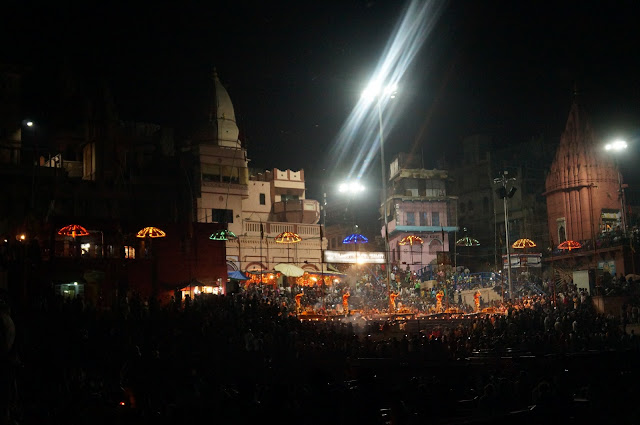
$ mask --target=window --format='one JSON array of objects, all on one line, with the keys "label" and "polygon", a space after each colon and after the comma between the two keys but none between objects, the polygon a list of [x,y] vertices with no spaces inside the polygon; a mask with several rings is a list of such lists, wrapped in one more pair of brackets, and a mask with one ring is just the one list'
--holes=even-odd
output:
[{"label": "window", "polygon": [[406,225],[409,226],[415,226],[415,213],[413,212],[407,212],[406,215]]},{"label": "window", "polygon": [[621,217],[620,210],[608,209],[603,209],[601,213],[601,232],[605,233],[614,231],[621,223]]},{"label": "window", "polygon": [[420,212],[419,214],[419,218],[420,222],[419,225],[422,226],[426,226],[428,225],[427,218],[427,213],[425,212]]},{"label": "window", "polygon": [[135,252],[135,248],[130,246],[124,246],[124,257],[127,259],[135,259],[136,257]]},{"label": "window", "polygon": [[266,194],[262,193],[259,194],[259,199],[260,205],[266,205]]},{"label": "window", "polygon": [[96,165],[95,164],[95,143],[88,143],[83,149],[83,180],[95,180]]},{"label": "window", "polygon": [[236,167],[227,166],[223,166],[222,169],[222,182],[229,183],[235,183],[235,184],[239,183],[239,169]]},{"label": "window", "polygon": [[225,209],[212,209],[212,222],[223,223],[233,223],[233,210]]},{"label": "window", "polygon": [[432,211],[432,226],[440,226],[439,213],[434,211],[433,213]]},{"label": "window", "polygon": [[298,195],[284,194],[282,195],[281,196],[281,201],[284,202],[291,201],[295,201],[299,200],[299,196]]},{"label": "window", "polygon": [[219,165],[202,164],[202,180],[205,182],[220,182],[221,178],[221,170]]},{"label": "window", "polygon": [[557,231],[558,243],[559,244],[565,241],[566,241],[566,221],[564,217],[556,220],[557,227]]},{"label": "window", "polygon": [[437,239],[432,239],[430,243],[429,244],[428,249],[430,254],[436,254],[441,251],[442,251],[443,247],[443,245],[441,241]]}]

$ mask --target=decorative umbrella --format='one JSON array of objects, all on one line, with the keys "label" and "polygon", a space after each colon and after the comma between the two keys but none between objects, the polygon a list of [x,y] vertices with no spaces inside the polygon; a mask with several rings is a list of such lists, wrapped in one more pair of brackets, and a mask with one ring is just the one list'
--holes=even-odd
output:
[{"label": "decorative umbrella", "polygon": [[582,246],[579,242],[571,240],[567,240],[558,245],[558,248],[562,250],[566,250],[570,251],[573,249],[577,249],[582,247]]},{"label": "decorative umbrella", "polygon": [[407,244],[412,246],[418,244],[423,245],[424,242],[423,239],[418,236],[413,235],[410,235],[403,237],[401,241],[397,243],[400,245],[407,245]]},{"label": "decorative umbrella", "polygon": [[367,243],[369,242],[367,238],[361,234],[357,233],[355,233],[343,238],[345,239],[341,242],[344,244],[352,244]]},{"label": "decorative umbrella", "polygon": [[523,238],[524,239],[519,239],[513,243],[512,247],[518,249],[525,249],[535,247],[537,246],[533,241],[529,239]]},{"label": "decorative umbrella", "polygon": [[275,242],[278,243],[283,243],[287,244],[292,243],[297,243],[301,241],[302,240],[299,235],[293,232],[283,232],[281,233],[275,237]]},{"label": "decorative umbrella", "polygon": [[299,277],[303,275],[305,270],[292,264],[284,263],[280,263],[275,266],[274,269],[280,272],[284,275],[288,277]]},{"label": "decorative umbrella", "polygon": [[225,229],[216,232],[212,234],[209,238],[211,240],[222,241],[233,240],[237,239],[237,237],[232,231]]},{"label": "decorative umbrella", "polygon": [[[289,245],[296,243],[298,243],[302,240],[299,235],[293,232],[287,232],[289,231],[278,234],[275,238],[275,242],[278,243],[287,244],[287,258],[290,262],[290,256],[289,252],[290,248]],[[295,269],[288,269],[287,274],[283,271],[278,269],[277,266],[274,269],[282,272],[285,276],[290,277],[298,277],[304,275],[304,271],[300,268],[291,264],[282,264],[281,267],[290,266],[295,267]]]},{"label": "decorative umbrella", "polygon": [[528,258],[526,255],[528,248],[536,247],[536,243],[531,240],[526,238],[522,238],[515,241],[511,246],[515,249],[523,249],[526,256],[520,257],[521,266],[526,265],[527,266],[526,271],[521,273],[521,275],[528,274]]},{"label": "decorative umbrella", "polygon": [[141,238],[161,238],[166,236],[166,233],[158,228],[154,227],[146,227],[142,229],[137,233],[136,237]]},{"label": "decorative umbrella", "polygon": [[356,244],[356,264],[358,264],[359,263],[358,258],[358,244],[367,243],[368,243],[368,239],[364,236],[361,234],[357,233],[353,233],[344,238],[342,242],[344,244]]},{"label": "decorative umbrella", "polygon": [[62,229],[58,230],[58,234],[65,236],[71,236],[74,240],[78,236],[86,236],[90,233],[85,228],[76,224],[71,224],[67,226],[64,226]]},{"label": "decorative umbrella", "polygon": [[79,225],[71,224],[73,225],[68,225],[60,229],[58,232],[59,235],[67,236],[71,236],[74,240],[77,236],[84,236],[89,235],[89,232],[83,227]]},{"label": "decorative umbrella", "polygon": [[457,246],[468,246],[466,247],[475,246],[479,246],[480,244],[478,240],[466,236],[462,238],[455,242]]}]

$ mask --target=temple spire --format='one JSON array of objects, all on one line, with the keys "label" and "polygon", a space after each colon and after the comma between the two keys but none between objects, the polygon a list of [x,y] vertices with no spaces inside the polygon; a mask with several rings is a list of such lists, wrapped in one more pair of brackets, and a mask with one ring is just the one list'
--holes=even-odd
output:
[{"label": "temple spire", "polygon": [[573,101],[574,103],[578,103],[580,93],[578,89],[578,85],[576,81],[574,81],[573,88]]},{"label": "temple spire", "polygon": [[216,82],[219,82],[219,80],[217,72],[217,69],[214,65],[212,75],[211,73],[213,84],[213,89],[211,98],[212,100],[209,110],[209,122],[212,123],[215,119],[216,98],[216,94],[215,90]]}]

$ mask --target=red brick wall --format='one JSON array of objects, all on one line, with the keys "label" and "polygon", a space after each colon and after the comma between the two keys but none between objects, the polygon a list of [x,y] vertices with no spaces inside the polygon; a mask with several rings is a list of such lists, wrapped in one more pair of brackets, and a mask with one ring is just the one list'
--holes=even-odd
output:
[{"label": "red brick wall", "polygon": [[220,277],[225,283],[227,278],[226,254],[224,242],[209,240],[210,235],[224,227],[216,223],[193,223],[193,231],[186,225],[165,225],[160,227],[166,233],[166,237],[154,239],[151,243],[152,259],[143,259],[144,253],[140,247],[137,254],[138,258],[129,264],[127,274],[130,289],[138,292],[143,296],[147,296],[154,292],[154,286],[159,296],[163,299],[171,295],[175,289],[179,289],[193,279],[210,284]]}]

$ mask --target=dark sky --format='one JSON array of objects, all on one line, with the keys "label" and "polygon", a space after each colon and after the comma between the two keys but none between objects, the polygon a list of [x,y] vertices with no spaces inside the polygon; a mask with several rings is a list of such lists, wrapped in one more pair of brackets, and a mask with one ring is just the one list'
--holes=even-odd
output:
[{"label": "dark sky", "polygon": [[[12,1],[2,7],[2,62],[30,65],[33,77],[25,82],[32,87],[25,110],[44,115],[50,98],[33,89],[67,65],[88,80],[107,80],[122,119],[156,122],[187,131],[201,120],[209,95],[209,76],[214,65],[234,104],[238,123],[254,167],[305,169],[309,181],[319,181],[336,159],[326,156],[374,70],[407,3],[400,1],[299,1],[256,2],[234,1],[130,2],[112,6],[111,2],[42,2]],[[632,142],[639,137],[640,109],[638,2],[584,1],[522,1],[452,1],[444,4],[443,13],[401,81],[401,95],[397,100],[401,113],[386,139],[387,161],[398,151],[421,149],[429,167],[442,155],[452,158],[462,137],[478,132],[489,132],[505,142],[524,140],[536,134],[558,139],[563,129],[571,103],[573,87],[576,83],[597,130],[604,139],[619,134]],[[639,150],[633,144],[628,158],[638,158]]]}]

